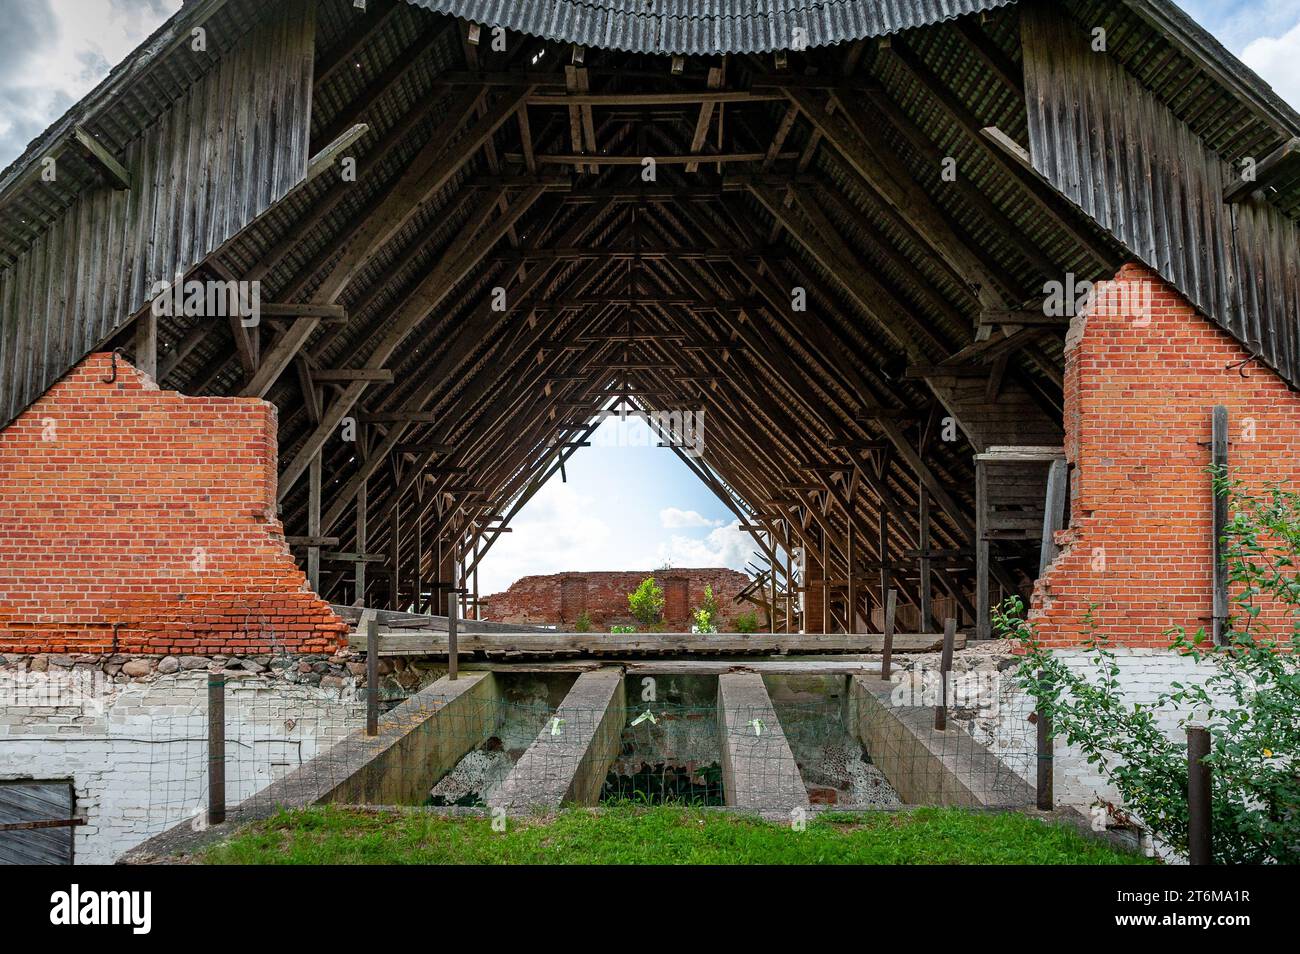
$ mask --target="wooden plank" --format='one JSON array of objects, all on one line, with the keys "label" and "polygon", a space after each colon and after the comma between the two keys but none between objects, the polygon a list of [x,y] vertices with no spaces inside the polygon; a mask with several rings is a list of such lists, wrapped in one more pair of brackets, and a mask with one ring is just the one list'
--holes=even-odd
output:
[{"label": "wooden plank", "polygon": [[392,383],[395,375],[391,369],[369,368],[353,369],[346,368],[342,369],[313,369],[312,378],[318,382],[340,382],[363,381],[383,383]]},{"label": "wooden plank", "polygon": [[1245,200],[1258,191],[1266,188],[1284,174],[1295,169],[1300,159],[1300,137],[1294,137],[1256,164],[1252,181],[1238,181],[1224,191],[1224,202],[1231,204]]},{"label": "wooden plank", "polygon": [[1055,534],[1064,528],[1067,501],[1068,466],[1064,459],[1053,462],[1049,471],[1046,496],[1046,508],[1044,513],[1039,574],[1040,578],[1060,552],[1055,540]]},{"label": "wooden plank", "polygon": [[73,137],[85,155],[99,167],[114,189],[119,191],[131,189],[131,175],[126,169],[105,147],[81,126],[76,126],[73,131]]},{"label": "wooden plank", "polygon": [[[794,634],[772,633],[740,634],[641,633],[459,632],[459,653],[527,654],[544,656],[559,653],[610,656],[656,653],[672,655],[794,654],[841,653],[877,653],[883,651],[883,634]],[[381,617],[380,655],[448,655],[446,631],[397,629],[385,624]],[[938,634],[895,634],[893,653],[935,652],[943,648],[943,636]],[[364,649],[365,635],[354,630],[349,636],[350,647]],[[965,643],[959,636],[958,648]]]}]

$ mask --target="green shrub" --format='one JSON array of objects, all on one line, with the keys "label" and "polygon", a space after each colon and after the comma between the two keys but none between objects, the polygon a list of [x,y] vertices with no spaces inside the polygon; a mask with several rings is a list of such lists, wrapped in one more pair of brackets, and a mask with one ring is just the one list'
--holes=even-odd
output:
[{"label": "green shrub", "polygon": [[588,611],[583,610],[576,619],[574,625],[574,631],[580,633],[589,633],[593,628],[593,624]]},{"label": "green shrub", "polygon": [[628,596],[628,603],[631,614],[642,623],[648,625],[655,623],[663,612],[665,601],[664,592],[652,575],[643,580],[636,590]]},{"label": "green shrub", "polygon": [[756,612],[752,611],[748,611],[737,616],[733,624],[737,633],[748,634],[757,632],[759,628],[759,621]]},{"label": "green shrub", "polygon": [[629,625],[612,625],[610,629],[611,634],[630,633],[635,633],[637,630],[635,626]]},{"label": "green shrub", "polygon": [[[1187,745],[1184,737],[1170,738],[1160,729],[1159,713],[1179,710],[1184,727],[1192,718],[1209,729],[1211,739],[1213,851],[1215,863],[1298,863],[1300,855],[1300,651],[1300,495],[1273,487],[1257,500],[1244,493],[1240,485],[1215,474],[1215,491],[1228,499],[1231,517],[1222,538],[1236,611],[1230,620],[1226,646],[1214,646],[1203,627],[1191,636],[1181,626],[1170,631],[1172,649],[1196,660],[1207,677],[1190,686],[1175,682],[1152,703],[1129,703],[1120,688],[1117,657],[1100,636],[1091,609],[1085,618],[1095,677],[1076,672],[1040,645],[1017,597],[995,612],[995,624],[1000,633],[1020,640],[1026,654],[1017,676],[1038,708],[1051,717],[1054,735],[1068,739],[1113,784],[1136,819],[1169,846],[1187,852]],[[1262,619],[1263,602],[1289,608],[1292,631],[1281,638],[1270,635]]]},{"label": "green shrub", "polygon": [[700,633],[716,633],[719,610],[718,604],[714,596],[711,585],[706,585],[704,596],[701,605],[692,611],[693,625],[693,632]]}]

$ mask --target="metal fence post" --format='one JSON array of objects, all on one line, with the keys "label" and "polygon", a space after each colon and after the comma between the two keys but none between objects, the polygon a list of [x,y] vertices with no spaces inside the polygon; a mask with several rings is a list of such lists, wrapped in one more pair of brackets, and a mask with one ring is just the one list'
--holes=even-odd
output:
[{"label": "metal fence post", "polygon": [[458,634],[457,630],[458,608],[458,591],[452,589],[448,594],[448,678],[450,682],[458,679]]},{"label": "metal fence post", "polygon": [[225,700],[224,693],[226,682],[225,675],[210,673],[208,684],[208,824],[219,824],[225,820],[226,812],[225,783]]},{"label": "metal fence post", "polygon": [[378,732],[379,685],[378,681],[379,631],[377,614],[369,614],[366,621],[367,657],[367,690],[366,735],[375,736]]},{"label": "metal fence post", "polygon": [[1188,752],[1188,808],[1189,818],[1188,841],[1188,856],[1190,865],[1212,865],[1212,767],[1204,760],[1210,753],[1210,733],[1205,727],[1189,726],[1187,730]]},{"label": "metal fence post", "polygon": [[945,627],[940,672],[941,688],[940,686],[941,698],[935,708],[935,715],[934,726],[936,730],[946,730],[947,716],[948,686],[948,675],[952,664],[957,622],[955,618],[947,618],[945,622]]},{"label": "metal fence post", "polygon": [[[1054,759],[1052,735],[1052,720],[1041,708],[1035,713],[1037,734],[1036,797],[1037,808],[1042,811],[1051,811],[1054,807],[1053,781],[1054,777]],[[1049,678],[1045,672],[1040,671],[1038,675],[1040,683],[1046,682]]]}]

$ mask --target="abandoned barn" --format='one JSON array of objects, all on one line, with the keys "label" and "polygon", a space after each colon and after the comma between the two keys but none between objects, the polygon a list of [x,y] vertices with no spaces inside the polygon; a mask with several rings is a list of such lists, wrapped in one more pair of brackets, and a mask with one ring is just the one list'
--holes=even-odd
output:
[{"label": "abandoned barn", "polygon": [[[802,737],[810,693],[864,746],[922,731],[903,711],[892,729],[862,728],[888,706],[886,639],[903,674],[956,658],[957,671],[1002,673],[990,608],[1019,594],[1048,645],[1078,655],[1085,613],[1121,648],[1124,679],[1137,691],[1164,687],[1190,664],[1165,649],[1171,625],[1222,632],[1228,615],[1209,465],[1257,486],[1300,472],[1300,116],[1168,0],[829,0],[813,3],[604,0],[192,0],[0,175],[0,634],[6,707],[0,718],[0,820],[66,819],[11,850],[105,861],[203,808],[208,675],[228,676],[228,720],[249,744],[226,747],[237,798],[282,785],[318,754],[346,776],[367,743],[353,733],[377,678],[405,699],[405,731],[443,711],[457,742],[430,754],[390,739],[387,751],[438,765],[389,798],[416,801],[515,714],[522,752],[493,798],[519,805],[534,734],[568,721],[579,735],[557,797],[589,801],[634,724],[641,677],[676,680],[677,704],[716,716],[726,803],[747,804],[732,723],[794,758],[772,757],[778,808],[806,801]],[[755,565],[734,599],[764,620],[754,635],[568,633],[481,621],[476,572],[513,519],[610,416],[638,415],[754,536]],[[1032,780],[1032,739],[1024,702],[1009,684],[952,724],[1004,790],[1003,765]],[[1062,750],[1056,761],[1056,798],[1086,806],[1099,785],[1089,766]],[[904,802],[938,797],[910,786],[879,750],[873,760]]]}]

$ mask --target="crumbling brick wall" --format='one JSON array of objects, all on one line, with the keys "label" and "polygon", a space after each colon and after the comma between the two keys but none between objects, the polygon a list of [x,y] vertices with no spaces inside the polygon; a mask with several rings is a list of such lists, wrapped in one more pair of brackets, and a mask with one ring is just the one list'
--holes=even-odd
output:
[{"label": "crumbling brick wall", "polygon": [[334,652],[348,627],[310,589],[287,548],[276,512],[277,463],[276,408],[253,398],[191,397],[164,390],[119,357],[113,383],[110,354],[94,354],[85,359],[0,433],[0,651],[8,653],[120,652],[161,654]]},{"label": "crumbling brick wall", "polygon": [[750,581],[743,573],[723,568],[590,572],[526,576],[512,584],[507,591],[481,598],[482,619],[503,622],[565,625],[574,623],[584,608],[596,629],[607,629],[613,624],[637,624],[629,612],[627,597],[646,577],[652,576],[672,599],[666,599],[664,626],[668,631],[687,632],[691,624],[690,612],[703,601],[706,586],[711,585],[720,610],[722,630],[731,629],[735,618],[745,612],[754,611],[763,627],[767,616],[748,602],[735,603],[735,597]]},{"label": "crumbling brick wall", "polygon": [[[1214,405],[1225,405],[1229,412],[1230,472],[1254,490],[1278,482],[1300,490],[1300,398],[1272,371],[1253,360],[1237,341],[1196,312],[1182,296],[1150,270],[1136,265],[1125,267],[1089,314],[1074,319],[1067,342],[1065,393],[1066,451],[1072,478],[1071,526],[1057,538],[1065,547],[1035,588],[1031,616],[1046,644],[1057,646],[1079,645],[1084,629],[1083,618],[1091,605],[1101,633],[1127,648],[1167,648],[1171,626],[1209,627],[1212,610],[1212,563],[1211,418]],[[1274,625],[1290,626],[1274,612]]]}]

